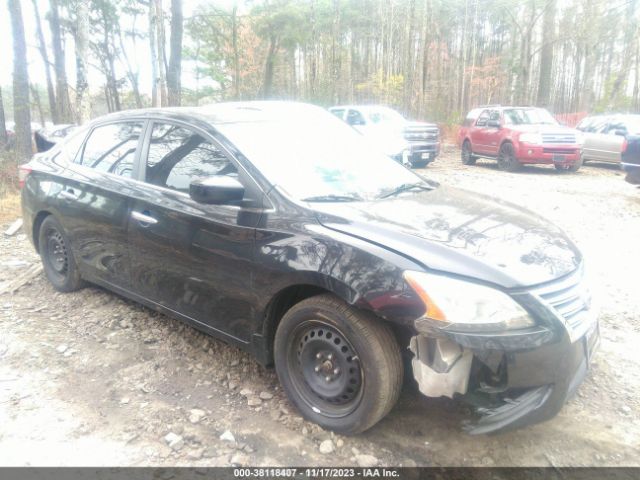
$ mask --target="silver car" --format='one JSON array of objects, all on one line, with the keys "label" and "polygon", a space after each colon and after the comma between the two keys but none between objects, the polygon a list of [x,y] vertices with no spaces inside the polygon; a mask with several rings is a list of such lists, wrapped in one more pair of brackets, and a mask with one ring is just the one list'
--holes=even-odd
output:
[{"label": "silver car", "polygon": [[584,133],[583,158],[584,161],[593,161],[615,163],[621,163],[621,156],[627,146],[627,137],[630,135],[637,135],[640,131],[640,115],[633,115],[618,114],[614,115],[606,115],[590,116],[585,118],[578,124],[576,128]]}]

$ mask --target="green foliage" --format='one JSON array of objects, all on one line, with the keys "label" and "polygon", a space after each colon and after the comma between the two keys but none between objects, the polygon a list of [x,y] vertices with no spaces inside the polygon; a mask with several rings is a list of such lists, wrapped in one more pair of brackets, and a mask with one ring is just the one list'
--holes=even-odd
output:
[{"label": "green foliage", "polygon": [[371,101],[372,100],[384,103],[393,106],[401,106],[402,102],[403,89],[404,85],[404,76],[400,74],[386,77],[380,68],[365,82],[357,84],[355,88],[358,93],[360,98]]}]

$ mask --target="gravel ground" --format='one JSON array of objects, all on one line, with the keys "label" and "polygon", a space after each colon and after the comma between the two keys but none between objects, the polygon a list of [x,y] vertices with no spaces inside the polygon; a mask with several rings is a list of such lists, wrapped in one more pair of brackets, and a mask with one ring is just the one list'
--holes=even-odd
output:
[{"label": "gravel ground", "polygon": [[[601,345],[589,376],[574,399],[551,421],[501,435],[472,437],[459,428],[470,412],[464,404],[448,399],[428,399],[406,386],[395,409],[373,429],[356,437],[337,436],[303,420],[283,395],[273,370],[260,367],[248,354],[198,332],[186,325],[94,287],[70,294],[57,294],[40,275],[14,293],[0,296],[0,465],[173,465],[226,466],[231,465],[548,466],[640,465],[640,297],[637,293],[640,268],[640,190],[625,183],[619,169],[605,165],[587,165],[575,174],[559,174],[551,167],[530,167],[515,175],[498,171],[492,162],[480,160],[474,168],[460,165],[457,149],[449,148],[434,164],[419,172],[437,181],[493,195],[530,208],[564,228],[584,252],[602,300]],[[40,261],[23,234],[0,238],[0,286]]]}]

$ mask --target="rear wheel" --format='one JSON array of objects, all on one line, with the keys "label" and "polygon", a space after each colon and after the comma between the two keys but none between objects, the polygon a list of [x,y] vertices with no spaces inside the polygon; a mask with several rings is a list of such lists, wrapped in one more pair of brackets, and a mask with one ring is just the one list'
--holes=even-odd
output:
[{"label": "rear wheel", "polygon": [[85,284],[81,278],[70,247],[69,242],[60,223],[52,216],[47,216],[40,226],[38,241],[39,251],[42,259],[44,272],[48,280],[56,290],[63,292],[70,292],[82,288]]},{"label": "rear wheel", "polygon": [[318,424],[324,428],[347,434],[359,433],[371,427],[387,414],[396,402],[402,385],[403,371],[399,347],[391,330],[379,320],[369,314],[357,310],[329,294],[309,298],[292,307],[283,317],[277,329],[274,346],[276,371],[286,393],[305,418]]},{"label": "rear wheel", "polygon": [[506,171],[513,172],[519,170],[521,166],[517,159],[515,154],[515,150],[513,144],[506,142],[501,146],[499,151],[497,160],[499,169]]},{"label": "rear wheel", "polygon": [[472,150],[471,144],[467,139],[463,143],[461,151],[461,160],[464,165],[473,165],[476,163],[477,157],[473,155]]}]

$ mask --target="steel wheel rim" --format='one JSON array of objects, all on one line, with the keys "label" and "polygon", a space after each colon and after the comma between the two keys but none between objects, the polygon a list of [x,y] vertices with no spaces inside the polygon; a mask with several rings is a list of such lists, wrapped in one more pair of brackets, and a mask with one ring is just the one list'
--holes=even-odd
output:
[{"label": "steel wheel rim", "polygon": [[47,231],[46,237],[46,242],[47,262],[53,271],[55,273],[63,277],[67,275],[69,266],[68,255],[65,242],[61,234],[57,229],[52,228]]},{"label": "steel wheel rim", "polygon": [[292,335],[288,353],[292,384],[302,401],[315,412],[331,417],[338,418],[348,415],[354,411],[360,403],[363,395],[364,377],[357,352],[341,331],[332,325],[318,319],[312,319],[304,322],[297,326]]}]

